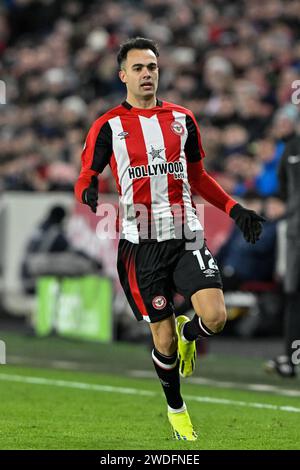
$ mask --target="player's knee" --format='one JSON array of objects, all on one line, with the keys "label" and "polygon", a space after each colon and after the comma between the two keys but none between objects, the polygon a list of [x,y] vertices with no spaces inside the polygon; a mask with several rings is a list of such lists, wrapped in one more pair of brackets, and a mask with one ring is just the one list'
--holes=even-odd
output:
[{"label": "player's knee", "polygon": [[221,307],[222,308],[217,309],[217,310],[214,315],[211,326],[212,331],[213,331],[216,333],[218,333],[222,331],[225,325],[227,318],[226,309]]},{"label": "player's knee", "polygon": [[220,333],[223,329],[226,323],[227,317],[225,306],[221,305],[221,306],[216,307],[210,311],[205,312],[202,316],[203,321],[208,328],[213,332],[216,333]]},{"label": "player's knee", "polygon": [[155,346],[158,351],[162,354],[168,356],[174,354],[177,349],[177,337],[176,335],[172,335],[170,336],[159,338],[158,336],[155,341]]}]

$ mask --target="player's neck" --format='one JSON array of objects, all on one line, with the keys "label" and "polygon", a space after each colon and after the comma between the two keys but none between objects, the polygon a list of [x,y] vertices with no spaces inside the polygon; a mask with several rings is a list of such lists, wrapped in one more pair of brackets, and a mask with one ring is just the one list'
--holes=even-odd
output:
[{"label": "player's neck", "polygon": [[148,109],[152,108],[156,106],[157,100],[156,95],[153,95],[151,98],[147,99],[140,99],[131,95],[128,94],[126,100],[132,107],[144,109]]}]

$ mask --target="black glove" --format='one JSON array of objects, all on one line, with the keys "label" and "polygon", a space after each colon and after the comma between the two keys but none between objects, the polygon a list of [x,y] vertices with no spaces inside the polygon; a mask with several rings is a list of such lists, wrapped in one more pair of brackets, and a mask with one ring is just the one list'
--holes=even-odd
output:
[{"label": "black glove", "polygon": [[83,203],[89,205],[91,209],[95,214],[97,210],[98,192],[98,179],[96,176],[92,176],[90,186],[83,191],[82,198]]},{"label": "black glove", "polygon": [[266,219],[258,214],[253,210],[249,210],[245,208],[239,204],[236,204],[231,210],[229,216],[233,218],[236,224],[241,230],[246,241],[255,244],[259,240],[262,230],[262,223],[266,221]]}]

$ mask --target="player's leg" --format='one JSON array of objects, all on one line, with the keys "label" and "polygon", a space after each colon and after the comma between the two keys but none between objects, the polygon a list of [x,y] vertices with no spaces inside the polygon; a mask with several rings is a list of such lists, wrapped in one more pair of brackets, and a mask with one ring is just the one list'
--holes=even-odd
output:
[{"label": "player's leg", "polygon": [[226,320],[226,311],[222,289],[215,288],[203,289],[198,291],[192,295],[191,300],[195,313],[194,317],[190,320],[187,316],[182,315],[176,318],[180,364],[180,374],[185,377],[190,376],[193,372],[195,367],[196,353],[196,348],[195,341],[201,337],[209,337],[223,330]]},{"label": "player's leg", "polygon": [[173,315],[161,321],[150,324],[153,339],[154,347],[152,354],[153,363],[164,392],[168,405],[168,418],[173,430],[174,437],[179,440],[196,440],[197,436],[194,430],[188,413],[180,392],[179,364],[177,354],[177,339],[174,316]]},{"label": "player's leg", "polygon": [[222,283],[217,264],[207,247],[205,243],[197,250],[184,251],[174,272],[174,281],[177,289],[186,299],[190,299],[194,309],[195,314],[192,320],[183,315],[177,317],[176,321],[178,337],[178,348],[180,363],[180,374],[184,377],[190,376],[193,372],[195,367],[196,351],[195,340],[201,337],[208,337],[221,331],[226,321],[226,312],[222,288]]},{"label": "player's leg", "polygon": [[221,332],[225,325],[227,316],[226,315],[226,310],[223,292],[220,288],[210,288],[208,289],[202,289],[193,294],[191,298],[192,303],[195,313],[194,318],[186,324],[184,325],[183,332],[184,335],[187,340],[194,340],[200,337],[209,337],[217,333]]},{"label": "player's leg", "polygon": [[284,334],[285,340],[285,352],[288,359],[288,363],[290,367],[290,374],[293,378],[297,374],[296,363],[298,363],[299,359],[300,333],[300,292],[296,292],[293,294],[288,294],[287,299],[287,303],[285,315],[285,330]]},{"label": "player's leg", "polygon": [[152,357],[155,369],[162,385],[167,400],[168,406],[172,409],[181,409],[183,406],[183,400],[180,391],[180,384],[178,368],[177,351],[177,337],[175,329],[175,326],[174,315],[161,321],[149,324],[152,333],[154,348],[152,352]]},{"label": "player's leg", "polygon": [[180,385],[177,352],[177,340],[169,279],[170,278],[163,262],[164,253],[167,249],[166,243],[144,245],[140,246],[124,240],[119,243],[118,270],[121,283],[129,303],[137,320],[145,320],[149,323],[153,338],[154,346],[152,357],[155,369],[164,391],[168,405],[168,418],[172,425],[176,439],[196,440],[196,436],[193,430],[187,410],[180,393]]},{"label": "player's leg", "polygon": [[298,349],[300,345],[300,293],[295,293],[293,294],[287,294],[286,298],[285,313],[284,338],[285,353],[267,361],[264,365],[265,370],[268,372],[275,373],[284,378],[291,378],[296,377],[297,373],[295,358],[297,362],[299,356]]}]

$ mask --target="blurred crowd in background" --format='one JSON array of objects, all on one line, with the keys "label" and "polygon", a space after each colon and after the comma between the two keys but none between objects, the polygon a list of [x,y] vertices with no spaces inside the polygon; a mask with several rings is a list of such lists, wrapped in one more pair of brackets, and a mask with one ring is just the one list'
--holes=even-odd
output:
[{"label": "blurred crowd in background", "polygon": [[[276,169],[286,141],[300,125],[297,105],[292,103],[293,83],[300,76],[300,6],[298,0],[235,1],[217,0],[117,0],[2,0],[0,8],[0,78],[6,83],[7,105],[1,105],[0,122],[0,190],[54,191],[58,190],[71,191],[80,168],[80,156],[86,133],[93,120],[125,98],[125,88],[118,78],[116,56],[120,44],[129,37],[140,36],[153,38],[160,47],[160,75],[159,98],[180,104],[192,110],[198,121],[206,154],[206,167],[230,195],[242,196],[252,190],[262,197],[277,196],[278,188]],[[114,183],[107,169],[101,180],[101,191],[115,192]]]}]

